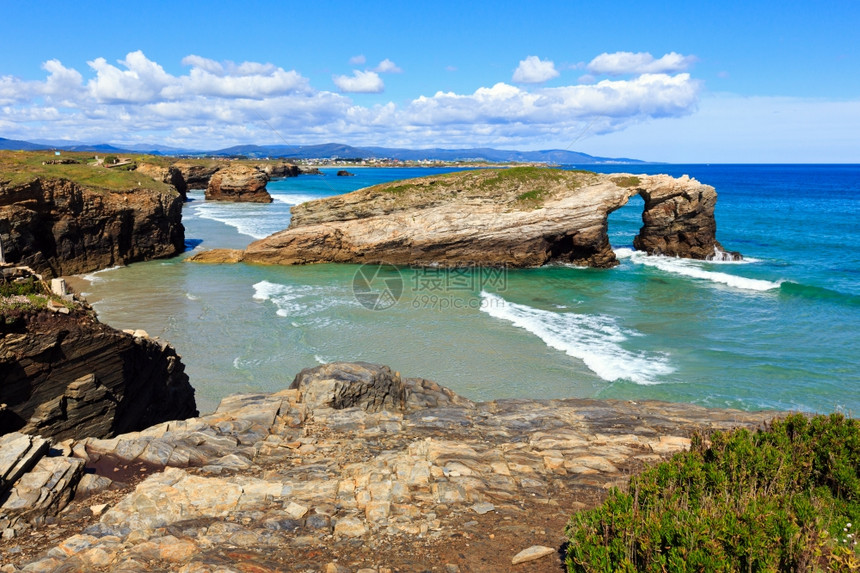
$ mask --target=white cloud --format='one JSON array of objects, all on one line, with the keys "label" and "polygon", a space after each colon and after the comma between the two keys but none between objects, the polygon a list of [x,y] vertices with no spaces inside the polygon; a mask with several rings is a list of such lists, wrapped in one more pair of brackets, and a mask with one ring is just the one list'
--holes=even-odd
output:
[{"label": "white cloud", "polygon": [[621,75],[625,74],[664,73],[675,73],[687,70],[697,59],[693,56],[684,56],[675,52],[669,53],[656,60],[649,52],[616,52],[614,53],[604,53],[596,57],[587,65],[587,69],[594,74]]},{"label": "white cloud", "polygon": [[556,70],[553,62],[549,60],[541,60],[536,56],[528,56],[525,60],[521,60],[512,77],[513,81],[519,83],[542,83],[558,76],[559,72]]},{"label": "white cloud", "polygon": [[166,73],[160,65],[146,58],[142,51],[138,51],[127,54],[126,59],[118,62],[128,69],[122,70],[110,64],[103,58],[98,58],[87,63],[97,73],[96,77],[88,82],[89,91],[99,102],[133,102],[138,103],[150,101],[158,96],[162,89],[176,82],[176,78]]},{"label": "white cloud", "polygon": [[359,54],[350,58],[349,63],[352,66],[358,66],[366,64],[366,58],[363,54]]},{"label": "white cloud", "polygon": [[[381,93],[385,87],[379,71],[355,71],[350,75],[332,77],[340,92],[315,89],[302,74],[269,63],[216,61],[195,54],[181,60],[190,70],[174,76],[138,50],[114,65],[101,58],[93,60],[83,74],[52,59],[43,65],[47,77],[40,81],[26,81],[11,77],[0,77],[0,136],[16,138],[69,138],[99,142],[148,141],[208,150],[239,143],[279,141],[273,129],[297,144],[339,139],[354,144],[402,145],[419,147],[492,145],[526,148],[567,140],[587,128],[589,134],[612,133],[654,118],[686,116],[696,110],[700,85],[688,74],[644,74],[631,78],[597,81],[585,75],[580,84],[555,87],[501,82],[466,93],[444,92],[414,98],[402,104],[384,102],[358,105],[348,93]],[[529,78],[547,77],[556,70],[551,62],[534,57]],[[394,70],[396,64],[384,59],[378,69]]]},{"label": "white cloud", "polygon": [[333,80],[335,84],[341,92],[350,93],[381,93],[384,89],[384,83],[377,73],[372,71],[366,71],[354,70],[352,76],[338,75],[333,76]]},{"label": "white cloud", "polygon": [[373,71],[380,73],[402,73],[402,69],[395,64],[394,62],[387,58],[378,64],[378,65]]}]

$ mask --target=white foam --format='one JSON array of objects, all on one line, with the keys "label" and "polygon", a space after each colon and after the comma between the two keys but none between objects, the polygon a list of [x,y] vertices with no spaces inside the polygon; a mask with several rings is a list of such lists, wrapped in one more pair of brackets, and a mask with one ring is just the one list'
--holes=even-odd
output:
[{"label": "white foam", "polygon": [[[304,317],[316,315],[337,304],[341,296],[330,293],[322,287],[312,287],[305,285],[289,285],[274,283],[264,280],[253,285],[254,291],[253,299],[263,301],[269,301],[275,305],[276,309],[275,314],[280,317]],[[298,326],[297,322],[292,322],[293,326]]]},{"label": "white foam", "polygon": [[322,198],[318,195],[304,194],[287,194],[271,193],[273,200],[291,205],[295,205],[306,202]]},{"label": "white foam", "polygon": [[314,359],[320,364],[324,364],[322,365],[329,363],[329,361],[319,355],[315,354],[314,357]]},{"label": "white foam", "polygon": [[[702,261],[712,265],[743,265],[761,262],[760,259],[749,257],[745,257],[741,260],[719,259]],[[639,256],[647,256],[647,254],[630,248],[621,247],[619,248],[613,248],[614,251],[618,260],[622,260],[632,258],[634,255]],[[683,260],[693,262],[692,258]]]},{"label": "white foam", "polygon": [[504,320],[537,336],[550,347],[582,360],[589,369],[603,379],[609,381],[626,380],[645,385],[660,383],[658,378],[674,371],[666,354],[630,351],[620,345],[632,336],[643,336],[638,332],[621,328],[612,317],[568,312],[562,313],[542,310],[506,301],[497,295],[483,292],[481,310],[494,317]]},{"label": "white foam", "polygon": [[665,272],[724,285],[743,290],[749,290],[763,292],[779,288],[783,281],[772,281],[748,278],[723,272],[706,270],[703,265],[711,263],[684,259],[649,255],[636,251],[632,251],[629,257],[633,262],[656,268]]},{"label": "white foam", "polygon": [[271,234],[267,219],[259,209],[259,204],[248,207],[243,204],[220,204],[212,202],[202,204],[196,207],[195,211],[200,218],[217,221],[233,227],[240,233],[256,239],[261,239]]},{"label": "white foam", "polygon": [[107,279],[99,276],[98,275],[119,269],[124,267],[119,265],[108,268],[81,275],[80,274],[80,278],[86,280],[91,284],[103,282]]}]

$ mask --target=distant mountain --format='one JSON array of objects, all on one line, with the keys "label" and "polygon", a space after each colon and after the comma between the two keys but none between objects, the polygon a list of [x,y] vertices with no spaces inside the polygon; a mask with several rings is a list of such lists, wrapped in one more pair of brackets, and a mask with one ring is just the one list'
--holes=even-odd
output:
[{"label": "distant mountain", "polygon": [[467,160],[498,162],[544,162],[558,164],[640,163],[645,161],[628,158],[614,158],[598,157],[578,152],[562,150],[524,151],[508,150],[500,150],[489,148],[449,149],[436,148],[430,149],[415,149],[372,147],[357,147],[335,143],[303,146],[279,145],[268,146],[250,145],[235,146],[211,152],[212,155],[227,156],[241,155],[254,158],[269,157],[300,159],[323,158],[346,158],[380,159],[385,158],[405,161],[432,160],[452,161]]},{"label": "distant mountain", "polygon": [[50,146],[47,146],[25,141],[0,138],[0,149],[7,150],[36,150],[45,149]]},{"label": "distant mountain", "polygon": [[558,164],[646,163],[638,159],[597,157],[578,152],[563,150],[522,151],[487,148],[453,149],[436,148],[428,149],[416,149],[373,147],[358,147],[337,143],[313,145],[239,145],[213,151],[189,150],[154,144],[113,145],[109,144],[88,144],[80,142],[45,140],[36,143],[0,138],[0,149],[19,149],[26,150],[49,149],[102,153],[144,153],[157,155],[234,156],[242,156],[252,158],[315,159],[335,158],[346,159],[391,159],[405,161],[433,160],[450,161],[527,162],[540,162]]}]

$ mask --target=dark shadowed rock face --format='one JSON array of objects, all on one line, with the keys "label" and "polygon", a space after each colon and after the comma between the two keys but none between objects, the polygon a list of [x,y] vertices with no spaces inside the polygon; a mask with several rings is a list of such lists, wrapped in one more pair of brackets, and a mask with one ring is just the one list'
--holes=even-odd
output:
[{"label": "dark shadowed rock face", "polygon": [[179,357],[171,346],[146,338],[121,332],[98,322],[86,312],[78,311],[65,315],[42,311],[32,311],[16,316],[6,315],[0,330],[0,402],[6,406],[0,413],[0,434],[17,431],[59,438],[94,436],[108,437],[120,433],[141,429],[166,420],[182,419],[197,415],[194,393]]},{"label": "dark shadowed rock face", "polygon": [[271,203],[272,199],[266,189],[268,178],[266,174],[253,167],[242,165],[236,165],[222,168],[212,176],[206,189],[205,198],[209,200],[248,202]]},{"label": "dark shadowed rock face", "polygon": [[184,250],[184,228],[181,222],[182,199],[177,191],[163,192],[142,188],[131,189],[123,192],[91,190],[71,181],[36,179],[24,185],[0,187],[0,238],[6,262],[21,264],[49,276],[83,273],[129,263],[178,255]]}]

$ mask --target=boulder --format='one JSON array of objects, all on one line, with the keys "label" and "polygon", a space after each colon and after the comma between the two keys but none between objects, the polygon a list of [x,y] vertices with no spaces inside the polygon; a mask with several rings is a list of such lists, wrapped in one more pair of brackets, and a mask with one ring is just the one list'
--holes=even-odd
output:
[{"label": "boulder", "polygon": [[336,174],[336,176],[354,176],[354,174],[346,170],[339,170]]},{"label": "boulder", "polygon": [[404,410],[406,403],[406,389],[398,373],[392,372],[389,367],[360,362],[354,363],[336,362],[302,370],[295,378],[290,388],[299,390],[302,394],[304,403],[311,409],[326,407],[337,409],[357,407],[369,412],[384,410]]},{"label": "boulder", "polygon": [[253,167],[245,165],[231,165],[220,170],[212,176],[206,189],[205,198],[209,200],[269,203],[273,200],[266,189],[268,178],[266,174]]}]

